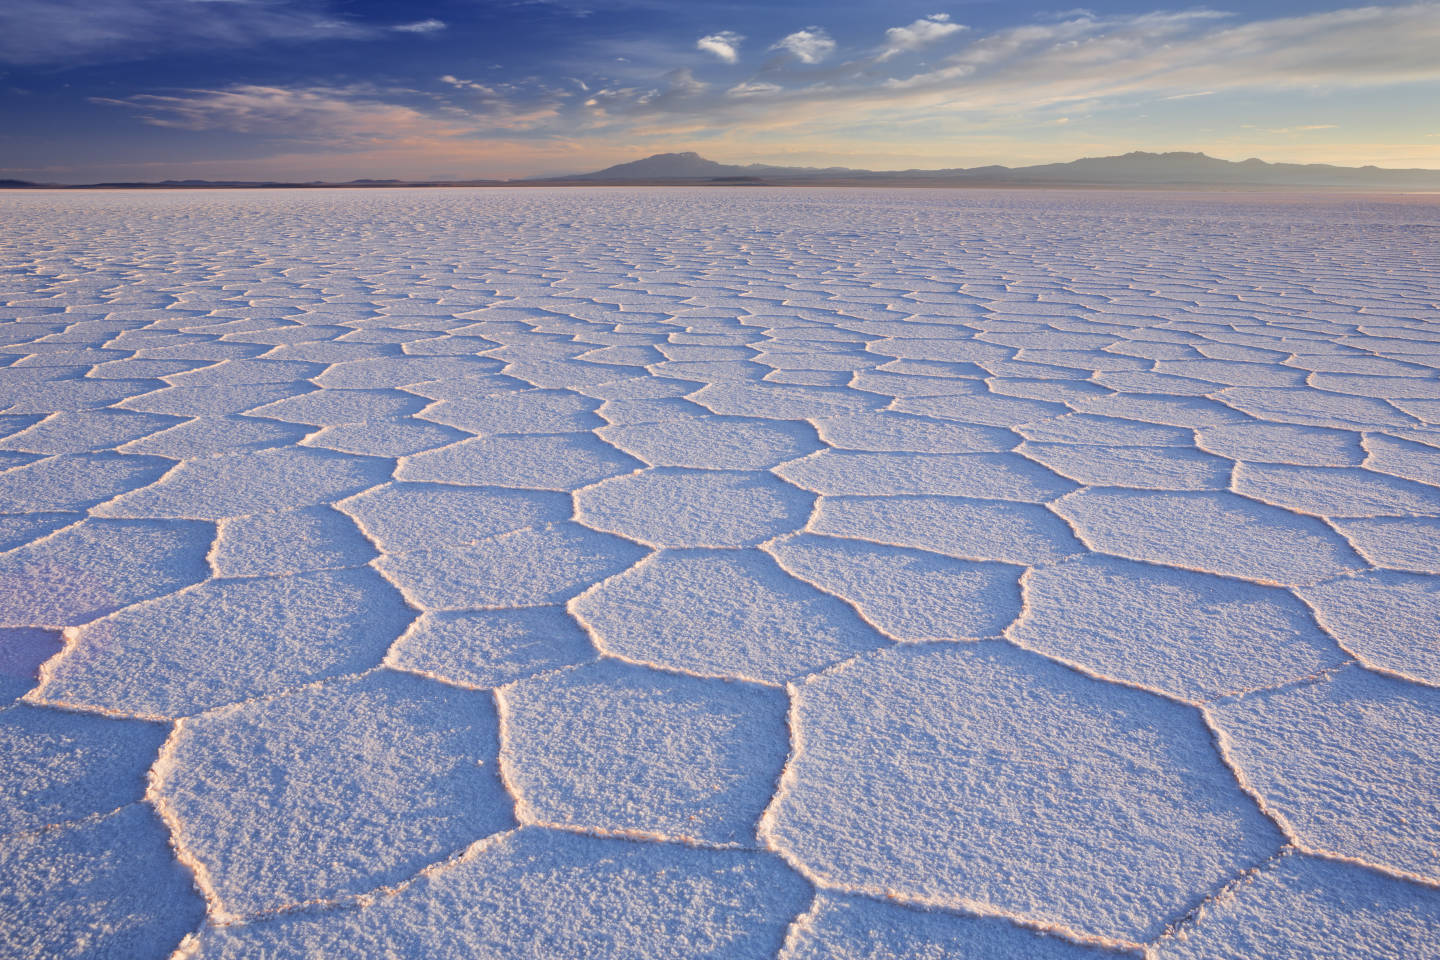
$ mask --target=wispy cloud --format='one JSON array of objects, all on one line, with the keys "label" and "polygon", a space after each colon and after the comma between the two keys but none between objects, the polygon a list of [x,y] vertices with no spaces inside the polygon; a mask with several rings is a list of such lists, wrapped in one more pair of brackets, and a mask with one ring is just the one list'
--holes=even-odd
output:
[{"label": "wispy cloud", "polygon": [[783,88],[777,84],[761,81],[746,81],[731,87],[726,91],[726,95],[732,97],[748,97],[761,96],[780,92]]},{"label": "wispy cloud", "polygon": [[951,35],[968,29],[962,25],[951,22],[949,14],[937,13],[917,20],[906,26],[893,27],[886,31],[886,39],[877,60],[884,61],[903,53],[914,51]]},{"label": "wispy cloud", "polygon": [[430,18],[412,23],[395,25],[389,28],[393,31],[420,34],[434,33],[447,29],[447,23],[438,19]]},{"label": "wispy cloud", "polygon": [[416,137],[449,137],[465,133],[466,126],[444,121],[407,105],[389,102],[367,88],[298,87],[239,85],[219,90],[195,90],[173,95],[139,95],[121,99],[97,98],[96,102],[135,109],[150,125],[197,130],[222,129],[245,133],[272,135],[295,141],[318,141],[338,145]]},{"label": "wispy cloud", "polygon": [[836,44],[826,31],[818,27],[809,27],[789,34],[776,43],[772,49],[784,49],[805,64],[816,64],[826,59],[836,50]]},{"label": "wispy cloud", "polygon": [[1251,124],[1241,124],[1245,129],[1259,129],[1266,133],[1281,135],[1329,130],[1339,128],[1338,124],[1325,123],[1327,124],[1314,124],[1267,128],[1261,128]]},{"label": "wispy cloud", "polygon": [[[596,157],[724,144],[718,154],[738,159],[754,143],[783,144],[787,151],[821,153],[852,142],[916,157],[940,154],[951,144],[977,143],[1023,121],[1055,137],[1093,130],[1107,110],[1194,111],[1184,100],[1242,91],[1354,89],[1420,81],[1440,83],[1440,2],[1391,7],[1368,7],[1241,23],[1231,16],[1203,10],[1108,17],[1084,13],[982,34],[959,34],[958,25],[930,17],[926,22],[952,26],[953,44],[921,66],[880,46],[849,62],[836,57],[815,69],[782,41],[775,45],[795,56],[775,57],[752,76],[720,82],[683,63],[696,55],[671,45],[664,61],[639,48],[623,48],[633,62],[577,80],[486,77],[483,81],[446,73],[421,91],[320,83],[193,90],[108,99],[153,124],[185,129],[246,131],[310,151],[329,141],[336,150],[399,150],[455,157],[487,142],[533,143],[536,156],[573,156],[588,145]],[[1295,119],[1254,114],[1255,122],[1272,124],[1302,148],[1320,143],[1331,123],[1291,126]],[[738,61],[741,38],[732,33],[701,38],[723,43],[723,50],[696,46],[725,62]],[[1332,112],[1318,117],[1349,126],[1349,120]]]},{"label": "wispy cloud", "polygon": [[438,78],[442,83],[455,88],[489,96],[496,96],[497,92],[493,87],[471,80],[463,79],[447,74]]},{"label": "wispy cloud", "polygon": [[98,59],[132,59],[159,50],[171,51],[189,47],[245,47],[269,43],[364,38],[376,35],[374,30],[337,15],[319,2],[278,3],[267,0],[33,0],[5,0],[0,3],[0,61],[19,64],[68,63]]},{"label": "wispy cloud", "polygon": [[710,53],[726,63],[733,64],[739,60],[739,46],[744,38],[737,33],[727,30],[704,36],[696,41],[696,48],[704,52]]},{"label": "wispy cloud", "polygon": [[1041,105],[1072,100],[1135,95],[1189,96],[1229,89],[1323,86],[1362,86],[1440,78],[1440,3],[1423,3],[1399,7],[1368,7],[1231,25],[1227,15],[1205,10],[1108,18],[1080,17],[1066,21],[1013,28],[980,37],[933,69],[891,81],[891,88],[947,98],[956,94],[971,106]]}]

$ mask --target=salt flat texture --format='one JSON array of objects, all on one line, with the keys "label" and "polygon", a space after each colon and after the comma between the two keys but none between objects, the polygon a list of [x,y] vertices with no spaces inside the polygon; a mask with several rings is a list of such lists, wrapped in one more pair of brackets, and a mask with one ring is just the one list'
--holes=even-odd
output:
[{"label": "salt flat texture", "polygon": [[1440,958],[1440,205],[1434,199],[1039,192],[725,189],[8,193],[0,199],[0,947],[5,958],[1027,958]]}]

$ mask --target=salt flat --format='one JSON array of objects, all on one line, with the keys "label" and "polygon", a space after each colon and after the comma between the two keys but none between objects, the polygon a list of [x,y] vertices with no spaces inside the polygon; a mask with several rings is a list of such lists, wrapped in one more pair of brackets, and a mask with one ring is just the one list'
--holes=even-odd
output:
[{"label": "salt flat", "polygon": [[7,957],[824,958],[1440,958],[1440,205],[1434,198],[963,191],[520,190],[25,193],[0,202],[0,951]]}]

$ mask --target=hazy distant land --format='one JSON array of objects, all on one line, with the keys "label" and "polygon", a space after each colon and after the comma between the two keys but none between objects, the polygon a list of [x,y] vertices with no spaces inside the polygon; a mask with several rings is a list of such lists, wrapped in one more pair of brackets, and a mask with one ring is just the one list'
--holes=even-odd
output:
[{"label": "hazy distant land", "polygon": [[1008,187],[1192,187],[1344,189],[1364,191],[1440,190],[1440,170],[1337,166],[1326,164],[1271,163],[1253,158],[1236,163],[1193,152],[1153,153],[1137,151],[1122,155],[1020,167],[993,165],[969,168],[876,171],[838,167],[827,168],[722,164],[692,153],[659,154],[592,172],[554,177],[411,181],[396,179],[363,179],[341,182],[313,181],[304,182],[184,179],[153,182],[118,181],[83,184],[40,183],[21,180],[0,180],[0,189],[241,188],[273,188],[473,186],[671,185]]}]

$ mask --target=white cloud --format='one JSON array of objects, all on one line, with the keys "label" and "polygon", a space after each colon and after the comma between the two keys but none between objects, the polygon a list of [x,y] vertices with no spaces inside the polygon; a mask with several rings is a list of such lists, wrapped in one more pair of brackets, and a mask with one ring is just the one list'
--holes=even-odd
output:
[{"label": "white cloud", "polygon": [[735,85],[726,91],[727,96],[734,97],[749,97],[766,95],[780,92],[783,88],[776,84],[762,81],[748,81]]},{"label": "white cloud", "polygon": [[[1251,21],[1205,11],[1108,17],[1080,16],[963,37],[928,66],[892,78],[894,71],[771,69],[745,82],[707,85],[683,68],[678,58],[694,56],[669,46],[661,69],[652,50],[616,76],[597,75],[587,96],[539,80],[483,83],[448,73],[430,82],[430,92],[312,83],[288,87],[248,86],[160,93],[103,101],[126,106],[149,124],[200,129],[235,129],[295,143],[300,152],[402,141],[441,153],[510,130],[539,144],[587,144],[598,150],[723,142],[733,156],[739,144],[784,142],[799,147],[888,137],[898,153],[937,157],[947,144],[970,143],[970,135],[1022,123],[1059,132],[1091,129],[1095,112],[1116,106],[1178,115],[1186,101],[1166,105],[1165,99],[1259,91],[1260,101],[1288,90],[1380,89],[1389,84],[1440,83],[1440,3],[1370,7]],[[1319,123],[1312,132],[1290,125],[1319,119],[1355,128],[1350,114],[1275,117],[1267,122],[1289,130],[1284,143],[1307,147],[1329,138]],[[1431,149],[1436,140],[1413,126],[1407,136]],[[1212,151],[1226,148],[1226,140],[1212,140]],[[727,48],[738,56],[738,36]]]},{"label": "white cloud", "polygon": [[710,53],[726,63],[733,64],[739,60],[739,44],[745,39],[740,35],[732,31],[721,31],[701,38],[696,42],[696,48],[704,52]]},{"label": "white cloud", "polygon": [[390,30],[401,32],[421,34],[433,33],[447,29],[447,23],[438,19],[431,18],[411,23],[392,26]]},{"label": "white cloud", "polygon": [[1032,107],[1098,98],[1207,94],[1236,89],[1280,89],[1319,86],[1360,87],[1440,79],[1440,2],[1396,7],[1367,7],[1233,24],[1228,15],[1205,10],[1105,18],[1082,17],[1062,22],[1022,26],[980,37],[933,69],[888,83],[892,91],[914,91],[917,99],[962,104],[972,108]]},{"label": "white cloud", "polygon": [[27,64],[90,62],[100,60],[135,59],[157,52],[172,53],[178,49],[255,46],[270,43],[373,38],[377,31],[334,14],[321,0],[301,0],[287,4],[259,2],[199,2],[183,0],[0,0],[0,62]]},{"label": "white cloud", "polygon": [[144,121],[153,125],[194,130],[225,129],[244,133],[281,135],[287,139],[321,141],[332,144],[383,141],[422,134],[430,136],[454,135],[460,130],[408,106],[384,101],[371,92],[353,88],[238,85],[223,89],[187,91],[171,95],[139,95],[121,99],[96,98],[95,102],[138,109]]},{"label": "white cloud", "polygon": [[496,96],[497,92],[494,88],[472,80],[458,78],[449,74],[439,77],[441,82],[458,89],[467,90],[489,96]]},{"label": "white cloud", "polygon": [[680,68],[670,72],[665,78],[668,91],[680,96],[695,96],[701,94],[708,88],[708,84],[695,78],[692,72],[686,68]]},{"label": "white cloud", "polygon": [[824,29],[816,27],[809,27],[788,35],[774,45],[773,49],[783,49],[788,51],[803,63],[814,64],[826,59],[836,48],[835,42]]},{"label": "white cloud", "polygon": [[1311,124],[1305,125],[1275,128],[1267,128],[1265,132],[1282,135],[1334,129],[1338,128],[1338,124]]},{"label": "white cloud", "polygon": [[598,91],[593,99],[603,102],[614,102],[623,105],[628,101],[641,106],[664,109],[672,105],[684,110],[683,104],[691,102],[709,89],[709,84],[697,79],[689,68],[678,68],[669,72],[661,78],[665,86],[641,90],[626,88]]},{"label": "white cloud", "polygon": [[877,59],[881,61],[887,60],[899,54],[916,50],[951,35],[967,29],[965,26],[951,22],[949,14],[939,13],[916,20],[907,26],[889,28],[886,32],[886,40]]}]

